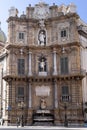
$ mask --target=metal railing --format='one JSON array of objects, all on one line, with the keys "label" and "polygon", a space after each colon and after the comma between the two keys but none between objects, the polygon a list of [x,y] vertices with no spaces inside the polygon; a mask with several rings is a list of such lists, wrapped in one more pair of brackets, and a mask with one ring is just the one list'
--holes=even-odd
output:
[{"label": "metal railing", "polygon": [[61,100],[61,101],[66,102],[72,101],[71,100],[71,96],[69,95],[62,95]]}]

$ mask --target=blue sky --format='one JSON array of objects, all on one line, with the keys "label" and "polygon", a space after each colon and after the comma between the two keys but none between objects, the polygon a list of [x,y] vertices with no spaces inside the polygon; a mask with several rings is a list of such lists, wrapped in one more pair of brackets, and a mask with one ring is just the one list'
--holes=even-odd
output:
[{"label": "blue sky", "polygon": [[[21,15],[23,11],[26,12],[26,7],[28,7],[30,3],[32,6],[33,6],[41,1],[42,0],[0,0],[0,14],[1,28],[5,33],[7,36],[7,32],[8,28],[6,20],[7,20],[9,15],[8,10],[11,9],[9,8],[13,6],[17,8],[19,12],[19,16]],[[77,12],[83,21],[87,23],[87,0],[43,0],[44,2],[50,5],[52,5],[54,3],[59,6],[62,4],[69,5],[70,3],[74,3],[77,7]]]}]

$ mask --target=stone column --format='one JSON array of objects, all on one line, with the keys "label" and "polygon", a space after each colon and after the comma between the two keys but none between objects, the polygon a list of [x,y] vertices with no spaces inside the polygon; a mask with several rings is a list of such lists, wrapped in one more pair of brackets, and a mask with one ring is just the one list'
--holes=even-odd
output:
[{"label": "stone column", "polygon": [[32,52],[29,52],[29,75],[28,73],[29,76],[32,75],[32,71],[31,64],[32,60],[31,62],[32,56]]},{"label": "stone column", "polygon": [[54,107],[57,108],[58,108],[58,93],[57,90],[58,92],[57,88],[57,84],[55,80],[54,82]]},{"label": "stone column", "polygon": [[57,75],[57,68],[56,55],[56,51],[54,49],[53,54],[53,75]]},{"label": "stone column", "polygon": [[32,107],[32,103],[31,90],[31,83],[29,83],[29,106],[27,107],[31,108]]}]

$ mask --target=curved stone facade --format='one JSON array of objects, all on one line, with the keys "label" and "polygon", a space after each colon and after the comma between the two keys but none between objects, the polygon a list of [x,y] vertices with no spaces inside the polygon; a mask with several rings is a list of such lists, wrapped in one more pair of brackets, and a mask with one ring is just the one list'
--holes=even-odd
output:
[{"label": "curved stone facade", "polygon": [[[83,87],[82,83],[85,76],[86,78],[86,72],[84,67],[82,67],[82,63],[81,59],[82,55],[81,51],[82,47],[80,39],[82,37],[86,38],[87,34],[82,30],[78,30],[78,25],[79,17],[75,10],[77,8],[72,4],[67,7],[63,5],[60,7],[54,4],[50,6],[44,3],[40,3],[32,7],[30,6],[26,8],[26,14],[22,17],[18,17],[16,8],[14,11],[14,15],[12,16],[10,15],[8,19],[8,32],[9,36],[8,39],[8,43],[6,46],[6,51],[4,59],[3,82],[3,88],[2,93],[4,93],[4,97],[5,101],[3,104],[4,108],[1,112],[6,124],[7,123],[16,124],[17,117],[20,118],[20,122],[24,123],[24,125],[35,125],[47,123],[53,125],[66,125],[67,121],[69,125],[83,125],[84,121],[83,108],[83,91],[82,93]],[[7,109],[10,107],[12,109]]]}]

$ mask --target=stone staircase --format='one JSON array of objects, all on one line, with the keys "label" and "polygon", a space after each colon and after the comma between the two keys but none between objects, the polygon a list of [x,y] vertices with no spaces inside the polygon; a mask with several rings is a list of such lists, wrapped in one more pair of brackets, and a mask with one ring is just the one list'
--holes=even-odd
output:
[{"label": "stone staircase", "polygon": [[34,125],[39,126],[53,126],[54,124],[54,117],[52,113],[48,110],[40,110],[36,111],[33,115],[33,125],[36,126]]}]

